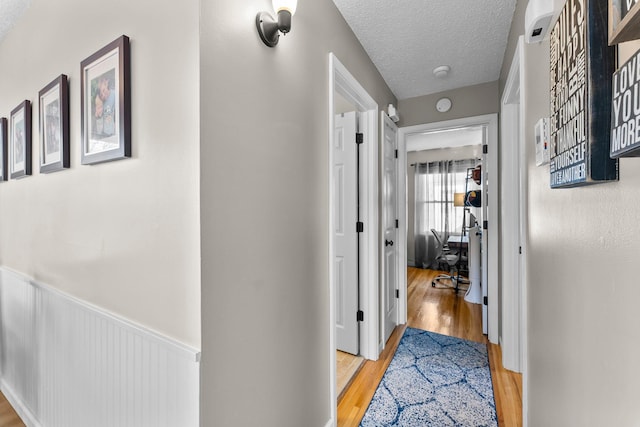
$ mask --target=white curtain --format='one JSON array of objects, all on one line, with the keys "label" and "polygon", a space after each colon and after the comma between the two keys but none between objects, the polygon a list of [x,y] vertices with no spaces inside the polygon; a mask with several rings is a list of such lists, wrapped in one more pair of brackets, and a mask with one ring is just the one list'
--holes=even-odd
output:
[{"label": "white curtain", "polygon": [[440,161],[415,165],[415,223],[414,227],[415,239],[415,250],[416,266],[424,268],[435,267],[434,262],[436,255],[435,241],[431,231],[433,229],[437,231],[446,243],[450,235],[462,233],[463,207],[453,207],[454,193],[464,193],[467,170],[476,166],[477,161],[473,159],[455,161]]}]

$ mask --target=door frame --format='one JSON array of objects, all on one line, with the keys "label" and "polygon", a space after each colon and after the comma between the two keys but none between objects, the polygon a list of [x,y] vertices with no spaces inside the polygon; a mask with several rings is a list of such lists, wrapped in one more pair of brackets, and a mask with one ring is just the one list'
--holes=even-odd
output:
[{"label": "door frame", "polygon": [[501,112],[502,118],[501,141],[515,141],[517,144],[503,144],[503,154],[515,160],[517,168],[504,169],[502,178],[505,185],[509,182],[517,183],[509,189],[516,194],[518,201],[518,214],[508,218],[504,218],[503,227],[510,227],[504,231],[519,239],[511,244],[513,250],[520,245],[522,253],[517,255],[519,268],[514,268],[512,263],[503,263],[503,272],[518,281],[515,286],[508,287],[506,279],[502,290],[504,311],[503,315],[502,348],[504,368],[523,373],[523,426],[527,426],[527,413],[528,409],[527,398],[528,383],[527,334],[527,293],[528,213],[527,189],[528,185],[525,124],[526,114],[525,108],[526,92],[525,86],[526,78],[526,70],[524,46],[524,37],[520,36],[513,56],[501,101]]},{"label": "door frame", "polygon": [[378,205],[379,201],[378,176],[378,104],[331,51],[329,55],[329,102],[328,174],[327,179],[329,190],[328,195],[329,217],[328,256],[329,290],[329,339],[331,422],[334,426],[337,418],[336,369],[336,342],[335,323],[336,315],[335,304],[336,286],[333,267],[334,249],[333,233],[334,225],[333,213],[335,192],[332,183],[333,172],[334,116],[334,93],[338,92],[361,112],[360,132],[364,133],[364,141],[360,149],[361,154],[360,173],[362,186],[360,190],[360,216],[365,228],[360,235],[360,308],[364,313],[364,319],[360,324],[360,352],[363,357],[376,361],[379,356],[378,348],[379,322],[378,308],[379,304],[379,262]]},{"label": "door frame", "polygon": [[[522,185],[524,172],[522,155],[524,150],[522,142],[524,138],[524,126],[522,121],[525,117],[522,82],[523,62],[523,51],[519,40],[510,68],[501,102],[502,121],[501,125],[502,141],[501,153],[504,161],[502,171],[503,175],[502,190],[502,225],[503,229],[501,246],[502,274],[503,284],[502,288],[503,322],[501,335],[504,368],[517,372],[521,372],[521,320],[519,315],[521,304],[522,267],[520,265],[524,257],[519,252],[526,250],[522,241],[523,207],[522,202],[525,195]],[[514,212],[513,216],[507,213]]]},{"label": "door frame", "polygon": [[[498,194],[498,178],[499,174],[498,155],[498,114],[490,114],[418,125],[402,127],[398,131],[398,148],[399,152],[398,175],[404,177],[398,189],[399,199],[399,207],[400,226],[399,233],[403,238],[400,254],[404,272],[400,277],[400,293],[399,314],[401,323],[407,323],[407,280],[406,271],[407,259],[406,240],[407,226],[406,222],[407,214],[406,180],[407,174],[407,139],[410,135],[444,129],[460,128],[472,126],[486,126],[489,164],[487,172],[489,176],[489,187],[494,194]],[[488,229],[482,231],[488,233],[488,300],[493,301],[488,307],[488,338],[491,343],[498,343],[499,337],[499,298],[498,294],[499,276],[498,253],[499,220],[498,215],[491,215],[488,220]],[[498,197],[486,197],[489,195],[483,195],[483,199],[488,201],[488,207],[491,212],[499,212]]]}]

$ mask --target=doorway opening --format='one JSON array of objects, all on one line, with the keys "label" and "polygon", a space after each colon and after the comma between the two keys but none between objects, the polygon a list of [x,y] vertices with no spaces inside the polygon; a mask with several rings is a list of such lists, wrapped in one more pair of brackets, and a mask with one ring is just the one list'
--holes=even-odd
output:
[{"label": "doorway opening", "polygon": [[[379,324],[378,319],[379,291],[378,176],[378,105],[336,57],[330,52],[329,57],[329,198],[329,312],[330,370],[331,418],[335,425],[337,406],[336,373],[337,319],[345,322],[356,320],[356,347],[360,355],[371,360],[376,360],[379,354],[378,349]],[[360,183],[357,190],[357,196],[342,190],[346,172],[353,177],[353,160],[342,161],[341,145],[343,140],[336,130],[337,107],[340,103],[353,106],[357,119],[357,132],[363,143],[358,145],[359,154],[350,154],[350,159],[360,159],[356,174]],[[353,233],[357,229],[357,260],[345,258],[341,252],[340,240],[345,232]],[[340,286],[357,287],[357,297],[348,301],[339,299]],[[357,283],[345,279],[347,271],[352,271],[357,269]],[[357,214],[348,217],[341,215],[348,210]],[[347,253],[352,253],[352,243],[348,243]]]},{"label": "doorway opening", "polygon": [[[498,125],[497,114],[486,115],[421,125],[399,128],[399,176],[408,176],[408,150],[416,151],[441,148],[435,145],[434,139],[427,137],[441,134],[462,135],[466,132],[471,133],[476,132],[481,139],[482,153],[482,191],[481,273],[483,317],[483,325],[490,342],[498,343],[498,198],[497,194],[498,168]],[[407,283],[405,270],[400,293],[404,294],[399,306],[401,322],[406,324],[407,316]],[[407,197],[399,203],[399,216],[414,221],[409,211]],[[404,266],[409,265],[408,258],[409,248],[405,241],[404,249],[400,254]],[[397,190],[402,197],[407,195],[407,180],[400,180],[401,187]],[[404,224],[400,231],[400,235],[408,236],[408,225]],[[457,144],[461,146],[466,143],[449,140],[443,144],[449,146]]]},{"label": "doorway opening", "polygon": [[501,194],[502,200],[502,225],[503,229],[501,246],[502,274],[503,281],[501,290],[502,304],[502,312],[501,341],[504,367],[515,372],[521,372],[523,384],[523,419],[526,426],[528,406],[527,392],[528,388],[527,351],[527,265],[528,240],[527,163],[525,127],[525,102],[526,96],[524,84],[526,77],[524,38],[522,35],[518,41],[507,79],[501,104],[501,138],[504,142],[501,147],[501,156],[504,160]]}]

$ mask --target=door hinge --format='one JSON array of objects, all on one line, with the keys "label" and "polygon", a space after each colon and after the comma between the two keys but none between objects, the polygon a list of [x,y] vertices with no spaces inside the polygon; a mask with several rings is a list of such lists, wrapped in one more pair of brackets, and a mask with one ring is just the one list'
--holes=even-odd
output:
[{"label": "door hinge", "polygon": [[488,152],[488,145],[484,144],[486,145],[483,145],[483,154],[487,154]]},{"label": "door hinge", "polygon": [[395,292],[396,298],[399,299],[400,295],[399,296],[400,292],[399,294],[399,289],[396,289]]},{"label": "door hinge", "polygon": [[362,233],[364,230],[364,226],[363,222],[357,222],[356,225],[356,232],[358,233]]},{"label": "door hinge", "polygon": [[398,159],[398,151],[399,150],[395,149],[395,158]]},{"label": "door hinge", "polygon": [[520,245],[519,250],[519,254],[522,254],[522,248]]},{"label": "door hinge", "polygon": [[363,144],[364,140],[363,133],[356,133],[356,144]]},{"label": "door hinge", "polygon": [[358,310],[357,313],[357,321],[360,322],[364,321],[364,312],[362,310]]},{"label": "door hinge", "polygon": [[483,229],[488,230],[488,222],[489,221],[485,220],[483,222]]},{"label": "door hinge", "polygon": [[488,298],[486,295],[483,299],[483,303],[484,305],[488,305]]},{"label": "door hinge", "polygon": [[395,221],[395,227],[396,229],[399,228],[399,221],[397,218]]}]

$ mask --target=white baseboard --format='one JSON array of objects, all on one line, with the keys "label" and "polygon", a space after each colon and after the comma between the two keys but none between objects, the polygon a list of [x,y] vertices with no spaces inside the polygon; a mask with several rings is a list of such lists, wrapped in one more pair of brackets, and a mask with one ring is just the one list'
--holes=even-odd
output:
[{"label": "white baseboard", "polygon": [[11,405],[23,422],[27,427],[42,427],[40,423],[36,419],[32,413],[27,409],[20,399],[18,399],[11,388],[4,380],[0,380],[0,389],[3,393],[7,400]]}]

